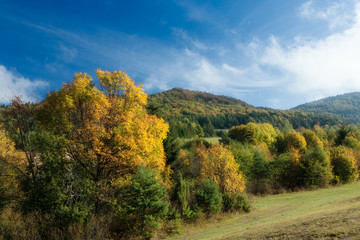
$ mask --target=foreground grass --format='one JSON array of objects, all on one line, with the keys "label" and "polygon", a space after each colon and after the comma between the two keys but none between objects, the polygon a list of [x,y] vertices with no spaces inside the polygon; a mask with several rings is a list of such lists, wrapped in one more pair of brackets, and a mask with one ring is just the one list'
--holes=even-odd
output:
[{"label": "foreground grass", "polygon": [[312,191],[307,191],[260,197],[256,197],[251,200],[253,208],[252,212],[248,214],[231,215],[217,223],[213,222],[192,227],[186,227],[187,230],[181,235],[175,236],[175,239],[360,239],[360,182],[356,183]]}]

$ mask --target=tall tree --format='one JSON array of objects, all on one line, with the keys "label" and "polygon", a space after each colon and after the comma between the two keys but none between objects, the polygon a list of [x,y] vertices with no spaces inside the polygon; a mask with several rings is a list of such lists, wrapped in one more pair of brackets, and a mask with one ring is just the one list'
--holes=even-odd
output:
[{"label": "tall tree", "polygon": [[81,165],[88,178],[95,184],[99,192],[98,198],[107,199],[101,195],[106,193],[108,185],[120,186],[126,184],[142,163],[164,175],[168,175],[165,166],[165,156],[163,148],[163,143],[169,127],[163,120],[151,115],[148,115],[145,108],[147,96],[144,92],[141,85],[135,85],[134,81],[124,72],[112,72],[97,70],[96,73],[100,84],[99,89],[95,87],[95,83],[89,75],[80,73],[75,75],[73,81],[64,84],[60,90],[50,93],[42,103],[41,110],[38,116],[44,127],[59,135],[65,136],[69,141],[67,148],[69,158],[74,159],[77,164]]}]

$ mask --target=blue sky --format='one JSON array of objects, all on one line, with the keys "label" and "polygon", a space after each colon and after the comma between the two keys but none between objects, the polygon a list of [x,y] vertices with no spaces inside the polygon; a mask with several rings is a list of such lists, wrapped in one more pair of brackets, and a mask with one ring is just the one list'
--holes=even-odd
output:
[{"label": "blue sky", "polygon": [[95,78],[94,72],[98,68],[111,71],[117,70],[126,71],[138,84],[143,82],[146,92],[151,93],[167,90],[176,87],[235,97],[255,106],[261,106],[285,109],[319,98],[360,90],[360,0],[215,0],[211,1],[169,0],[141,0],[127,1],[123,0],[41,1],[0,0],[0,102],[6,102],[12,95],[22,95],[25,100],[39,101],[50,91],[58,90],[64,82],[71,81],[75,72],[86,72]]}]

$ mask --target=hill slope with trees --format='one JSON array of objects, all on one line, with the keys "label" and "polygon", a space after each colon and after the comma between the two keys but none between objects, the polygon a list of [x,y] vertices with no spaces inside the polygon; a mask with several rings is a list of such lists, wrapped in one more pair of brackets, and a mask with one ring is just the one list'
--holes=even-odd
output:
[{"label": "hill slope with trees", "polygon": [[200,135],[211,136],[214,129],[226,129],[236,125],[245,124],[249,122],[266,123],[271,123],[273,126],[281,128],[292,128],[296,129],[302,127],[308,128],[313,126],[318,123],[322,125],[333,125],[342,122],[334,116],[320,114],[306,113],[296,110],[278,110],[267,108],[255,107],[235,98],[220,96],[204,92],[192,91],[179,88],[175,88],[170,90],[150,95],[148,101],[147,107],[149,112],[163,118],[169,122],[172,129],[176,132],[179,137],[192,137],[195,135]]},{"label": "hill slope with trees", "polygon": [[360,92],[355,92],[351,93],[348,93],[340,95],[329,97],[297,106],[292,110],[298,110],[309,113],[314,113],[318,114],[320,113],[339,118],[348,123],[360,123],[360,114],[359,110],[360,106]]}]

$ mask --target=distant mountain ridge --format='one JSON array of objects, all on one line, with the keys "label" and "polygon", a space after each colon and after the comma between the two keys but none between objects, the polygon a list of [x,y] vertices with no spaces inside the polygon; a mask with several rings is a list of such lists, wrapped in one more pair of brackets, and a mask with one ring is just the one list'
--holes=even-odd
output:
[{"label": "distant mountain ridge", "polygon": [[349,123],[360,124],[360,92],[353,92],[329,97],[318,100],[300,105],[291,110],[299,110],[307,113],[324,114],[331,116],[334,116],[343,120],[344,122]]},{"label": "distant mountain ridge", "polygon": [[172,89],[161,93],[153,94],[154,96],[158,95],[171,96],[180,100],[190,101],[194,101],[206,103],[222,104],[227,105],[240,105],[246,107],[254,107],[247,103],[238,99],[235,99],[235,98],[222,95],[216,95],[211,93],[196,91],[188,90],[180,88],[174,88]]},{"label": "distant mountain ridge", "polygon": [[149,95],[148,102],[148,109],[150,113],[153,113],[169,121],[180,121],[184,122],[188,121],[197,123],[203,126],[210,123],[216,128],[226,128],[250,122],[266,122],[278,127],[283,127],[290,124],[296,129],[302,127],[310,128],[319,123],[323,125],[327,124],[331,125],[340,123],[341,121],[335,117],[328,115],[308,113],[292,110],[278,110],[267,108],[255,107],[250,105],[243,101],[231,97],[214,95],[210,93],[187,90],[179,88],[175,88],[170,90],[159,93]]}]

